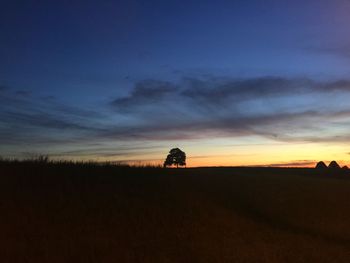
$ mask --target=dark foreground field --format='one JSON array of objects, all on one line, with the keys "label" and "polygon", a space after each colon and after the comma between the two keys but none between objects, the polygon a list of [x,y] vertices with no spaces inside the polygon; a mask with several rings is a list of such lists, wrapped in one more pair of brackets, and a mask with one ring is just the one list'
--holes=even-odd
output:
[{"label": "dark foreground field", "polygon": [[0,262],[51,262],[163,262],[350,262],[350,174],[332,175],[322,174],[312,169],[225,168],[169,169],[147,169],[62,165],[39,163],[21,163],[14,164],[2,162],[0,166]]}]

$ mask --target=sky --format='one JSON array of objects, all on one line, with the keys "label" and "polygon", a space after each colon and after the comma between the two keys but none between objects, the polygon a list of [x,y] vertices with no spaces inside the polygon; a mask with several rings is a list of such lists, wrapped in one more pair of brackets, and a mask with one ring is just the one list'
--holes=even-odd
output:
[{"label": "sky", "polygon": [[143,1],[139,0],[103,1],[30,1],[2,0],[0,12],[0,157],[30,158],[44,153],[55,159],[113,161],[154,164],[162,163],[171,148],[178,147],[187,153],[187,166],[225,166],[256,165],[285,166],[312,166],[319,160],[329,161],[336,160],[342,164],[350,164],[350,37],[348,33],[350,0],[208,1]]}]

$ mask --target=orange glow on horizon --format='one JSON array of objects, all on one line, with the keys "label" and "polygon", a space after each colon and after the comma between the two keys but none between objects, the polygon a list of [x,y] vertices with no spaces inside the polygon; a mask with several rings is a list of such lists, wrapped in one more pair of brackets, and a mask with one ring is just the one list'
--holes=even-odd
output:
[{"label": "orange glow on horizon", "polygon": [[[233,139],[221,138],[211,140],[193,141],[186,141],[178,142],[172,147],[167,143],[158,150],[139,152],[135,150],[130,154],[123,156],[117,154],[104,157],[92,154],[88,156],[82,157],[77,156],[72,160],[89,160],[117,162],[133,165],[163,165],[164,160],[170,149],[174,147],[178,147],[186,153],[187,158],[186,162],[188,167],[228,166],[261,166],[284,167],[314,167],[318,161],[323,161],[328,165],[333,159],[341,166],[346,165],[350,167],[349,152],[347,145],[338,143],[309,143],[281,142],[258,138],[250,138],[245,139],[239,138],[239,141]],[[72,156],[61,157],[70,160]]]}]

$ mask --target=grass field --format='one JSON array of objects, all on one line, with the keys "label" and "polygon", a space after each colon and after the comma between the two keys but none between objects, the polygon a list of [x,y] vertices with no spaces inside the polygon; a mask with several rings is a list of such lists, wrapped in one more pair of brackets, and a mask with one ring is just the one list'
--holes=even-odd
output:
[{"label": "grass field", "polygon": [[71,164],[55,164],[35,162],[17,163],[0,162],[0,262],[51,262],[147,262],[151,263],[164,262],[336,262],[350,262],[350,172],[341,170],[339,174],[331,174],[313,169],[255,168],[208,168],[166,169],[136,168]]}]

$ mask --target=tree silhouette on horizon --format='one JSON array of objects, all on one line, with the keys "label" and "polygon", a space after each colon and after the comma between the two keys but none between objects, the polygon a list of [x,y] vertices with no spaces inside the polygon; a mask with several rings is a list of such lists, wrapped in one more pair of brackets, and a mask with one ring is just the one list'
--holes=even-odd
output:
[{"label": "tree silhouette on horizon", "polygon": [[318,169],[327,169],[328,168],[326,164],[322,161],[321,161],[317,163],[315,168]]},{"label": "tree silhouette on horizon", "polygon": [[178,168],[179,164],[181,166],[186,166],[186,156],[185,152],[184,152],[178,148],[175,148],[171,149],[164,162],[163,167],[166,167],[174,165]]},{"label": "tree silhouette on horizon", "polygon": [[335,169],[340,169],[340,168],[339,164],[335,161],[331,161],[331,162],[328,167],[328,168]]}]

